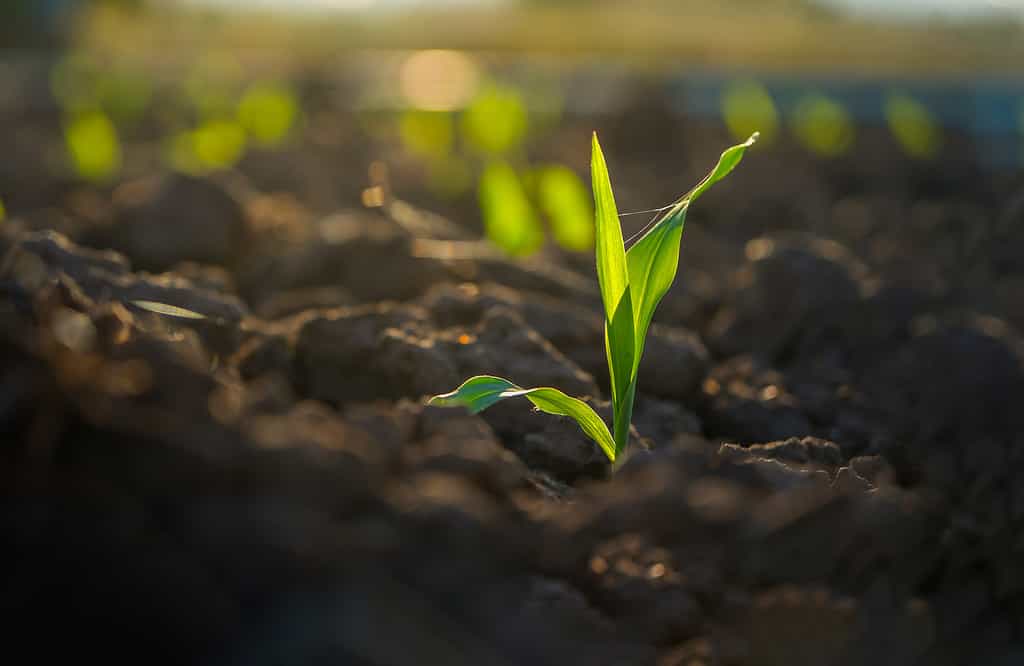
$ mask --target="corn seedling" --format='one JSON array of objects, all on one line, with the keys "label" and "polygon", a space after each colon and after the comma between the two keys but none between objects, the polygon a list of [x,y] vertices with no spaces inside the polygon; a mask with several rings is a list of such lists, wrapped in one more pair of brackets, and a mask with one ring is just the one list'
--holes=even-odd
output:
[{"label": "corn seedling", "polygon": [[745,142],[723,152],[714,169],[695,187],[675,202],[627,251],[625,246],[605,160],[595,132],[593,137],[591,170],[595,207],[597,273],[605,315],[605,342],[611,387],[613,426],[611,432],[599,415],[586,403],[551,387],[523,388],[506,379],[485,375],[472,377],[452,392],[432,397],[428,404],[439,406],[462,406],[475,414],[506,398],[525,397],[540,411],[573,418],[587,436],[593,439],[613,463],[624,451],[627,443],[637,385],[637,374],[647,332],[656,307],[673,282],[677,273],[681,236],[688,207],[713,185],[730,173],[757,138],[756,133]]}]

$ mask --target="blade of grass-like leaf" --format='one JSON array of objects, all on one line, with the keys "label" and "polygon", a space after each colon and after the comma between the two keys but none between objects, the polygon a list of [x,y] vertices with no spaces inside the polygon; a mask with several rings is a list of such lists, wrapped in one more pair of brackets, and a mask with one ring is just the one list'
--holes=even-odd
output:
[{"label": "blade of grass-like leaf", "polygon": [[671,209],[642,237],[626,253],[629,285],[633,296],[634,324],[634,347],[632,375],[634,381],[644,346],[645,337],[656,307],[675,279],[678,267],[681,235],[689,205],[713,185],[730,173],[741,160],[745,152],[756,140],[758,136],[756,132],[746,142],[732,147],[723,152],[715,168]]},{"label": "blade of grass-like leaf", "polygon": [[625,251],[616,205],[605,160],[595,131],[592,140],[592,154],[591,167],[592,185],[595,203],[596,247],[597,273],[604,306],[609,318],[617,311],[621,300],[628,287],[628,277],[626,268]]},{"label": "blade of grass-like leaf", "polygon": [[617,450],[613,439],[604,421],[589,405],[554,388],[544,387],[524,389],[503,378],[481,375],[469,379],[452,392],[432,397],[427,404],[444,407],[461,406],[473,413],[477,413],[504,399],[514,397],[526,397],[538,410],[551,414],[570,417],[574,419],[586,435],[598,444],[611,461],[615,460]]},{"label": "blade of grass-like leaf", "polygon": [[618,449],[624,447],[629,423],[627,415],[623,425],[623,413],[631,410],[625,403],[634,365],[635,336],[633,312],[635,308],[632,298],[620,223],[606,163],[595,132],[592,141],[591,175],[595,204],[595,247],[598,279],[605,311],[605,340],[612,396],[614,428]]}]

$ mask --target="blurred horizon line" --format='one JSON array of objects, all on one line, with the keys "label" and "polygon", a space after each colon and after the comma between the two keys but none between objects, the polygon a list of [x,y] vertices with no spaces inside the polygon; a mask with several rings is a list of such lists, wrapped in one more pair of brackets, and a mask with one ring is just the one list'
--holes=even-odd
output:
[{"label": "blurred horizon line", "polygon": [[[819,6],[855,18],[917,20],[933,18],[944,19],[978,19],[1004,17],[1024,19],[1024,0],[900,0],[896,2],[889,0],[806,0],[806,6]],[[443,7],[498,7],[520,4],[522,0],[156,0],[157,4],[223,8],[241,12],[273,10],[286,13],[388,11]]]}]

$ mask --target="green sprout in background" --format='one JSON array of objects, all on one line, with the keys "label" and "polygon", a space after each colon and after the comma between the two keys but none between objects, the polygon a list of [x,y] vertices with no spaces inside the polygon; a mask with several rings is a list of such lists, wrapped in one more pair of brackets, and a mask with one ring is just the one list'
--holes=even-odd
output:
[{"label": "green sprout in background", "polygon": [[854,126],[849,114],[839,102],[820,94],[811,94],[800,99],[794,110],[792,119],[794,135],[809,150],[823,157],[836,157],[845,153],[852,147],[854,139]]},{"label": "green sprout in background", "polygon": [[145,75],[124,66],[105,66],[90,54],[83,52],[73,52],[58,61],[50,71],[50,90],[64,116],[64,141],[69,162],[78,177],[86,181],[107,182],[114,178],[121,169],[122,153],[118,127],[136,123],[149,106],[152,94],[152,87]]},{"label": "green sprout in background", "polygon": [[760,133],[760,140],[765,144],[773,142],[778,132],[779,118],[777,107],[765,86],[754,80],[736,81],[729,85],[724,92],[721,103],[723,119],[731,135],[737,140],[741,140],[756,131]]},{"label": "green sprout in background", "polygon": [[524,91],[507,84],[490,82],[481,86],[460,111],[420,108],[414,105],[398,116],[398,135],[407,151],[425,163],[428,175],[428,185],[434,193],[447,198],[459,197],[471,186],[474,164],[479,168],[476,192],[485,234],[488,240],[510,255],[522,257],[540,250],[547,238],[542,220],[549,225],[551,238],[561,247],[574,252],[589,251],[593,246],[592,212],[586,187],[576,173],[561,164],[535,168],[526,163],[523,147],[528,135],[539,127],[550,126],[559,116],[562,104],[556,89],[543,90],[535,101],[543,111],[537,114],[530,113]]},{"label": "green sprout in background", "polygon": [[193,138],[196,155],[201,161],[203,165],[213,169],[228,168],[237,163],[244,153],[246,146],[246,134],[239,124],[228,120],[213,120],[203,124],[193,132]]},{"label": "green sprout in background", "polygon": [[529,125],[527,109],[522,95],[516,88],[493,84],[484,88],[465,110],[461,117],[461,130],[469,147],[486,155],[502,155],[518,149],[526,136]]},{"label": "green sprout in background", "polygon": [[462,406],[475,414],[506,398],[525,397],[541,412],[573,418],[587,436],[594,440],[613,463],[626,449],[637,385],[637,375],[646,335],[656,307],[673,282],[677,273],[681,236],[688,207],[713,185],[731,172],[757,137],[756,132],[748,140],[725,151],[712,171],[693,189],[681,198],[627,251],[625,247],[606,163],[595,132],[592,143],[592,185],[596,210],[595,218],[597,274],[605,313],[605,343],[611,384],[613,425],[612,430],[588,404],[551,387],[523,388],[506,379],[488,375],[473,376],[452,392],[431,397],[428,404],[442,407]]},{"label": "green sprout in background", "polygon": [[917,159],[928,159],[935,156],[941,146],[942,138],[938,124],[926,107],[906,94],[891,94],[885,99],[884,109],[886,120],[891,132],[905,152],[911,157]]},{"label": "green sprout in background", "polygon": [[270,147],[278,146],[287,139],[298,119],[299,105],[296,96],[288,87],[278,84],[255,84],[246,90],[239,103],[237,114],[238,122],[257,144]]},{"label": "green sprout in background", "polygon": [[572,169],[561,165],[542,167],[536,174],[537,195],[539,207],[550,222],[553,237],[558,244],[567,250],[581,252],[590,250],[594,245],[593,211],[589,199],[589,195],[582,181]]},{"label": "green sprout in background", "polygon": [[193,127],[180,130],[168,137],[166,143],[166,157],[172,168],[189,174],[199,175],[232,168],[243,158],[251,143],[272,149],[282,146],[294,131],[301,114],[301,106],[295,93],[286,85],[270,82],[257,82],[245,87],[243,67],[233,57],[222,54],[209,54],[198,61],[184,83],[183,92],[195,117]]},{"label": "green sprout in background", "polygon": [[196,119],[191,127],[177,131],[166,139],[166,159],[174,169],[196,176],[232,168],[243,158],[251,144],[269,148],[279,148],[293,135],[301,117],[301,107],[298,97],[290,87],[281,83],[256,81],[247,87],[243,84],[244,72],[240,64],[230,56],[215,54],[201,59],[184,82],[184,94]]},{"label": "green sprout in background", "polygon": [[[545,233],[540,221],[542,217],[547,221],[553,240],[566,250],[578,252],[587,251],[593,247],[592,213],[585,185],[569,167],[554,165],[518,171],[509,164],[522,161],[523,144],[536,119],[530,116],[523,93],[511,86],[492,84],[485,87],[463,112],[459,126],[463,143],[474,152],[488,160],[478,183],[478,195],[487,239],[513,256],[526,256],[540,249],[545,242]],[[544,107],[556,108],[558,100],[546,99]],[[509,210],[519,210],[520,214],[512,215]]]},{"label": "green sprout in background", "polygon": [[527,256],[540,248],[544,241],[543,229],[533,210],[529,199],[515,170],[505,162],[497,161],[486,166],[481,176],[479,188],[479,201],[487,237],[512,256]]},{"label": "green sprout in background", "polygon": [[180,132],[172,137],[169,144],[169,161],[174,168],[180,171],[196,175],[229,168],[235,165],[243,156],[246,146],[246,133],[239,124],[228,120],[211,120],[201,123],[197,128]]},{"label": "green sprout in background", "polygon": [[65,143],[72,165],[77,175],[86,180],[97,182],[105,182],[113,178],[120,169],[122,158],[120,142],[116,128],[107,115],[98,109],[77,114],[66,122],[64,129]]}]

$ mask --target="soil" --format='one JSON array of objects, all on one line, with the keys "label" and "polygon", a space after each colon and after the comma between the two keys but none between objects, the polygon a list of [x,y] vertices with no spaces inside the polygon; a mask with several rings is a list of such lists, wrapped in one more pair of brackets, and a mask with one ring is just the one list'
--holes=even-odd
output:
[{"label": "soil", "polygon": [[[373,210],[358,207],[368,146],[297,145],[278,154],[252,154],[231,174],[204,178],[164,175],[97,189],[34,173],[32,158],[0,172],[10,216],[0,227],[0,426],[2,438],[5,643],[45,659],[66,651],[155,664],[552,664],[692,666],[1024,664],[1024,338],[1024,235],[1019,176],[982,171],[965,141],[951,140],[935,163],[906,162],[882,132],[865,128],[853,156],[823,162],[786,143],[750,155],[736,175],[694,209],[685,235],[680,279],[658,311],[640,376],[631,455],[614,473],[575,425],[506,402],[476,416],[424,406],[424,396],[450,389],[472,374],[490,373],[587,397],[608,416],[601,315],[591,258],[547,249],[539,258],[517,262],[481,249],[471,258],[450,259],[423,252],[424,241],[475,240],[473,199],[439,204],[424,193],[422,175],[396,157],[392,188],[405,198]],[[584,167],[589,126],[605,127],[606,154],[628,156],[612,167],[623,209],[669,199],[727,144],[721,130],[672,120],[648,97],[620,118],[572,118],[535,153]],[[153,312],[138,301],[168,304],[204,315],[203,319]]]}]

